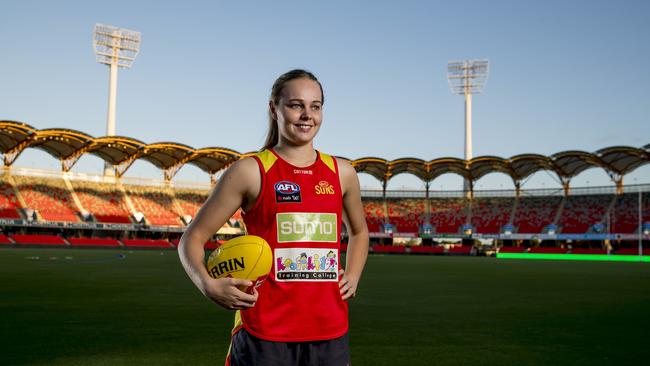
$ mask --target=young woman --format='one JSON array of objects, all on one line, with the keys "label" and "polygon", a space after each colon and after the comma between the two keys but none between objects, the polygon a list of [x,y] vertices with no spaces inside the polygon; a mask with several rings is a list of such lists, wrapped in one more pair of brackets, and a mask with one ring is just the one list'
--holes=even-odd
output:
[{"label": "young woman", "polygon": [[[188,275],[203,294],[226,309],[236,310],[231,346],[225,365],[329,365],[336,366],[349,364],[347,300],[354,297],[367,258],[368,234],[361,202],[358,178],[354,169],[347,161],[314,150],[313,141],[322,124],[324,96],[321,84],[312,73],[302,70],[292,70],[280,76],[273,85],[269,106],[270,128],[264,148],[254,156],[238,160],[225,173],[182,237],[179,246],[179,256]],[[205,268],[203,243],[241,206],[248,234],[261,236],[269,243],[274,254],[274,264],[268,279],[250,293],[241,292],[236,286],[252,286],[250,281],[228,278],[212,279]],[[340,239],[342,220],[346,225],[349,238],[345,266],[341,264]]]}]

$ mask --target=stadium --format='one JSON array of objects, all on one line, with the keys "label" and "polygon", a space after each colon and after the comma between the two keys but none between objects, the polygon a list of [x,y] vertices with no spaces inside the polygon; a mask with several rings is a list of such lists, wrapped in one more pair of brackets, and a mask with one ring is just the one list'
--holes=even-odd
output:
[{"label": "stadium", "polygon": [[[492,156],[480,156],[467,161],[456,158],[439,158],[426,162],[419,159],[403,158],[390,161],[373,157],[351,160],[357,172],[373,175],[383,186],[383,190],[361,192],[374,252],[416,254],[493,255],[497,253],[593,254],[643,255],[643,240],[650,238],[650,185],[624,185],[624,176],[650,161],[650,144],[642,148],[617,146],[604,148],[596,152],[566,151],[547,156],[535,154],[519,154],[508,159]],[[215,147],[196,149],[178,142],[146,144],[134,138],[115,136],[95,138],[82,132],[57,128],[39,130],[25,123],[0,120],[0,140],[5,164],[1,183],[4,194],[0,214],[3,226],[2,243],[9,246],[42,245],[69,247],[146,247],[172,249],[177,245],[184,226],[189,224],[217,180],[216,176],[236,160],[247,155],[227,148]],[[390,191],[385,188],[392,177],[401,174],[413,174],[428,185],[438,176],[452,173],[470,181],[470,191]],[[12,168],[11,163],[27,148],[43,150],[61,162],[61,172]],[[82,154],[94,154],[115,167],[115,176],[75,174],[71,169]],[[561,190],[521,190],[521,182],[540,169],[556,173],[563,186]],[[604,169],[615,185],[607,187],[571,187],[571,178],[590,168]],[[504,173],[512,178],[516,190],[474,191],[472,183],[494,171]],[[136,159],[146,160],[164,172],[163,181],[121,178]],[[210,176],[210,184],[175,184],[172,177],[185,164],[194,164]],[[212,239],[208,248],[215,248],[219,241],[243,234],[241,217],[238,212]]]}]

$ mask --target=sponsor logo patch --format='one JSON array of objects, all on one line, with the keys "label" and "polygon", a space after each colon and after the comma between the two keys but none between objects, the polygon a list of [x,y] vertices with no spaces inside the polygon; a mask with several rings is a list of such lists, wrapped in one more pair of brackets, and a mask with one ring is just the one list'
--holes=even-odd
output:
[{"label": "sponsor logo patch", "polygon": [[326,181],[320,181],[318,185],[315,186],[315,191],[316,195],[331,195],[335,194],[335,191],[333,185]]},{"label": "sponsor logo patch", "polygon": [[338,254],[336,249],[322,248],[276,248],[274,252],[275,268],[275,276],[277,281],[315,281],[334,282],[338,281]]},{"label": "sponsor logo patch", "polygon": [[281,181],[274,184],[276,195],[276,203],[295,202],[301,202],[301,195],[300,186],[295,183],[287,181]]},{"label": "sponsor logo patch", "polygon": [[339,237],[337,222],[337,215],[333,213],[279,213],[276,215],[277,229],[277,237],[279,243],[297,242],[329,242],[338,243]]}]

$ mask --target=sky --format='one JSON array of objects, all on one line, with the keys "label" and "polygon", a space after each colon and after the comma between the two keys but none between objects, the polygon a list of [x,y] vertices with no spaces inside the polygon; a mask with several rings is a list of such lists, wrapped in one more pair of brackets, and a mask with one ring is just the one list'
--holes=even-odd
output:
[{"label": "sky", "polygon": [[[141,49],[131,69],[120,69],[117,84],[117,134],[149,142],[174,141],[197,148],[219,146],[246,153],[261,148],[267,129],[267,105],[272,83],[280,74],[297,67],[314,71],[325,89],[324,123],[314,143],[318,150],[352,159],[374,156],[390,160],[407,156],[428,160],[443,157],[464,157],[464,97],[450,93],[445,71],[449,60],[488,59],[491,67],[484,92],[473,97],[473,156],[494,155],[506,158],[523,153],[551,154],[568,150],[594,151],[613,145],[640,147],[650,143],[650,69],[650,1],[475,1],[453,2],[423,1],[110,1],[3,1],[0,5],[0,120],[22,121],[35,127],[76,129],[96,137],[105,136],[108,93],[108,67],[95,61],[91,35],[96,22],[139,31],[142,35]],[[15,161],[14,166],[61,169],[58,161],[39,149],[28,149]],[[590,169],[572,180],[577,187],[612,184],[601,169]],[[495,172],[476,182],[476,189],[506,189],[514,186],[507,176]],[[125,176],[161,178],[163,173],[146,161],[136,161]],[[558,187],[555,176],[539,171],[524,184],[524,188]],[[421,189],[425,184],[405,173],[390,180],[389,189]],[[89,154],[81,158],[72,171],[100,173],[104,162]],[[448,173],[432,182],[432,189],[453,190],[461,188],[461,178]],[[185,165],[174,179],[207,182],[208,175],[192,165]],[[625,183],[650,183],[650,163],[625,176]],[[378,180],[360,173],[362,188],[380,188]]]}]

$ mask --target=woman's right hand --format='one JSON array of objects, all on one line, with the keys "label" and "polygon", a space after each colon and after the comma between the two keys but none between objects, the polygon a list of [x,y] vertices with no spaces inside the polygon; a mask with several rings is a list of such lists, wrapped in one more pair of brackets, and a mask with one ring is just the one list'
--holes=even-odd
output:
[{"label": "woman's right hand", "polygon": [[258,291],[254,288],[251,294],[241,291],[240,288],[248,288],[254,284],[248,280],[225,277],[223,278],[215,279],[209,278],[204,284],[205,288],[204,295],[219,305],[229,310],[243,310],[254,306],[258,298]]}]

